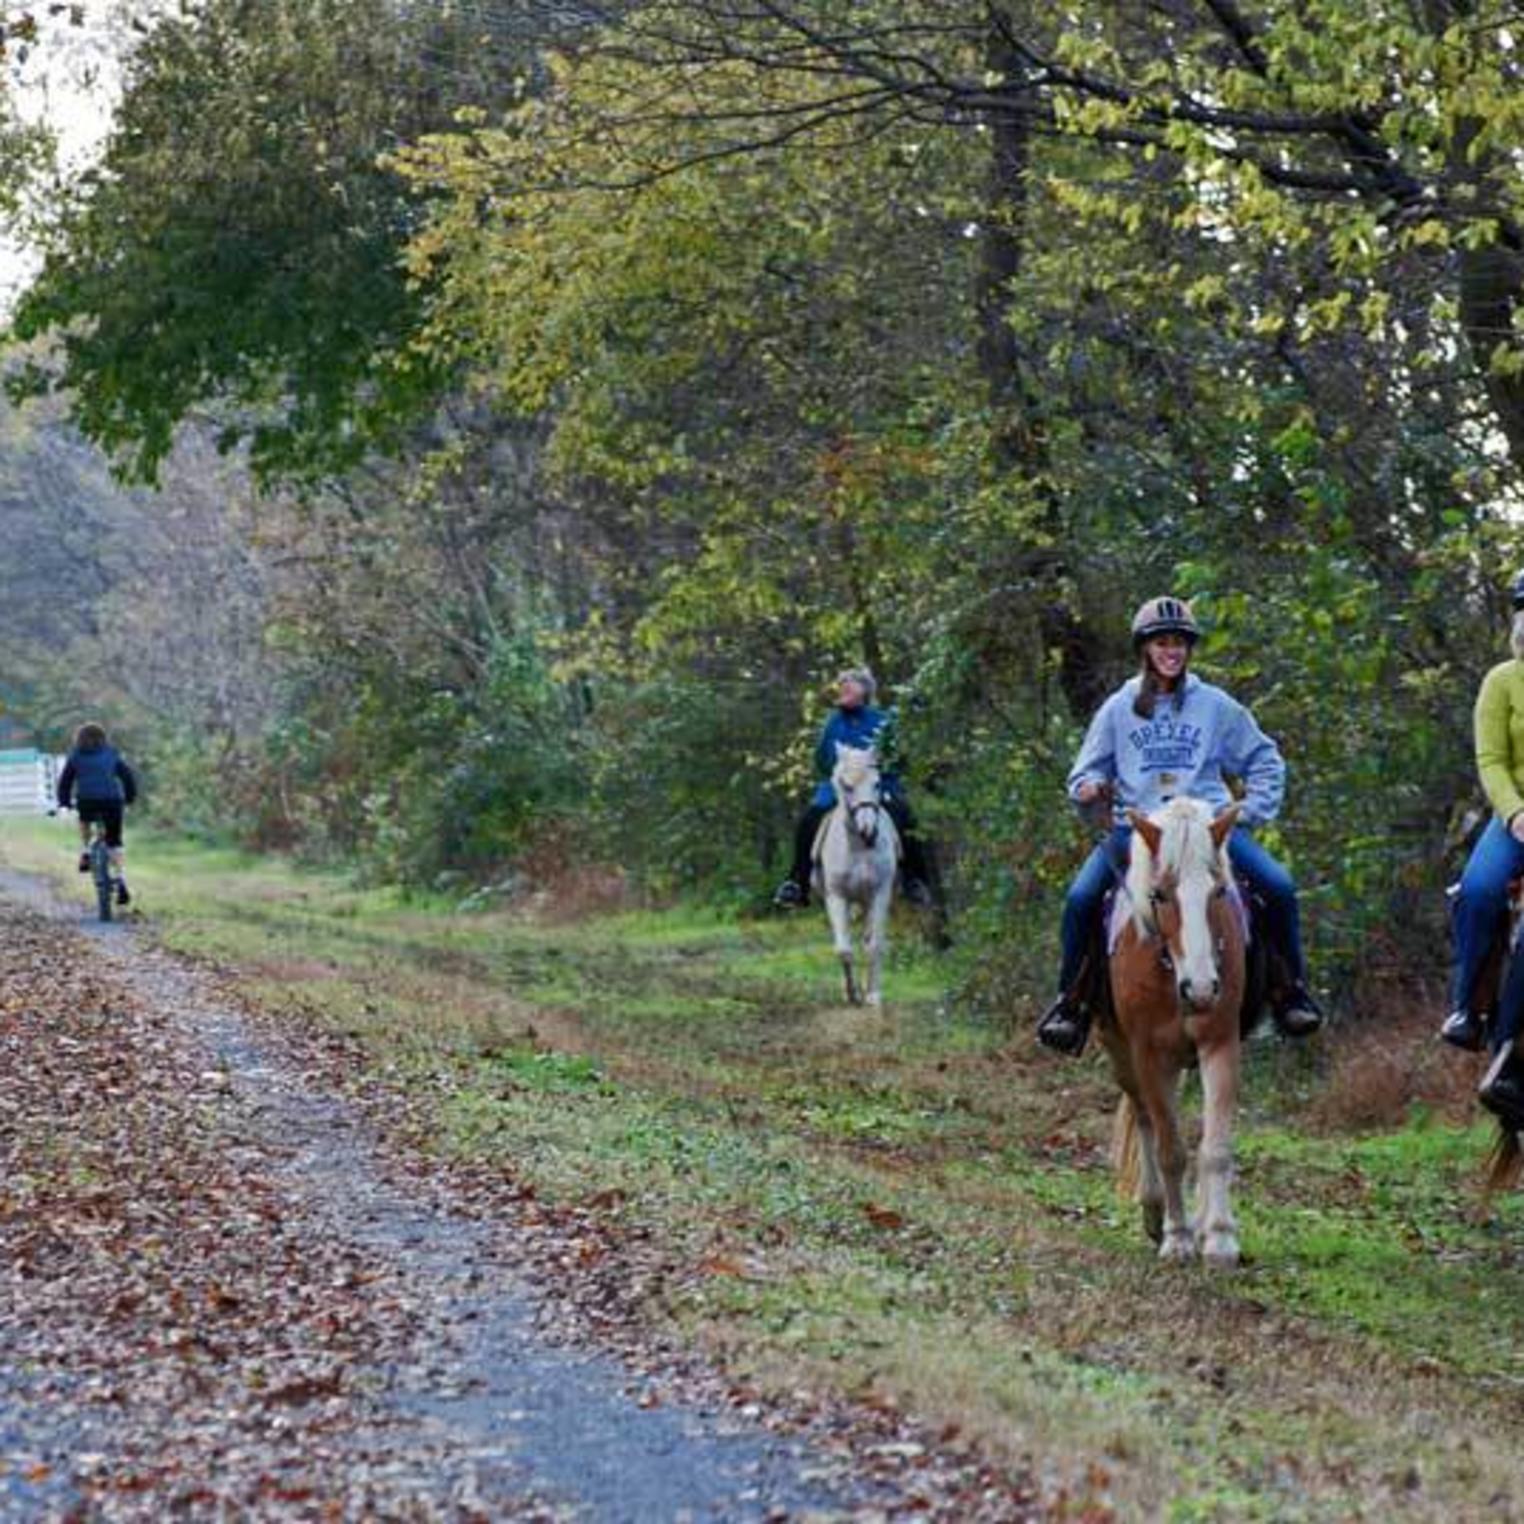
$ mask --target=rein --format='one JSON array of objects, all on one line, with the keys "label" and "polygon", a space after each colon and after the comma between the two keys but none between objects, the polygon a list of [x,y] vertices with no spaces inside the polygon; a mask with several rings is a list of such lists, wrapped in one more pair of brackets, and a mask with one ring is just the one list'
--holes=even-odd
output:
[{"label": "rein", "polygon": [[855,803],[843,803],[849,822],[860,840],[865,838],[857,819],[859,812],[865,810],[871,810],[875,818],[875,831],[877,818],[884,810],[882,799],[876,799]]},{"label": "rein", "polygon": [[856,820],[858,813],[864,809],[872,809],[876,827],[879,815],[884,814],[884,800],[878,796],[868,799],[853,800],[848,796],[843,796],[841,789],[837,787],[837,802],[845,812],[853,830],[861,837],[863,830]]}]

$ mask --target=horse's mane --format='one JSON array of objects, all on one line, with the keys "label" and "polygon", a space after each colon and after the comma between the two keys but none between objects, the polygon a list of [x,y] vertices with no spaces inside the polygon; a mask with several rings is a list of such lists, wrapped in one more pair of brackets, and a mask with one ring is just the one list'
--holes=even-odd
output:
[{"label": "horse's mane", "polygon": [[[1203,875],[1220,880],[1227,872],[1224,850],[1213,846],[1210,828],[1214,817],[1212,809],[1203,801],[1178,797],[1148,818],[1163,831],[1158,857],[1158,874],[1172,876],[1176,882]],[[1154,926],[1150,894],[1156,875],[1154,859],[1146,847],[1137,851],[1139,839],[1135,832],[1125,885],[1134,916],[1145,931],[1152,933]]]},{"label": "horse's mane", "polygon": [[838,759],[833,776],[848,788],[855,788],[871,774],[878,771],[878,760],[874,749],[846,748]]}]

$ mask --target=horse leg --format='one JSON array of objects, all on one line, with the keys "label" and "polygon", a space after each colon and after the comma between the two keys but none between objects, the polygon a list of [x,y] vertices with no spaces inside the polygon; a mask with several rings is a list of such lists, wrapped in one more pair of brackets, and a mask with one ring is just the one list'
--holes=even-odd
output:
[{"label": "horse leg", "polygon": [[[1137,1075],[1152,1136],[1163,1199],[1162,1239],[1159,1252],[1162,1259],[1180,1261],[1195,1257],[1195,1237],[1184,1207],[1185,1150],[1178,1124],[1176,1094],[1179,1068],[1168,1054],[1155,1050],[1138,1054],[1136,1062]],[[1140,1142],[1149,1135],[1140,1131]]]},{"label": "horse leg", "polygon": [[849,1004],[859,1004],[859,994],[855,978],[850,919],[850,904],[842,894],[828,889],[826,899],[827,912],[832,929],[834,945],[842,965],[845,987],[845,997]]},{"label": "horse leg", "polygon": [[866,1001],[869,1006],[878,1007],[882,1005],[882,970],[887,941],[887,925],[894,884],[892,866],[888,877],[877,889],[867,915],[867,930],[866,949],[869,959],[868,983]]},{"label": "horse leg", "polygon": [[1238,1264],[1240,1255],[1237,1228],[1230,1202],[1230,1187],[1233,1170],[1231,1134],[1236,1101],[1239,1060],[1238,1046],[1234,1033],[1199,1053],[1204,1101],[1203,1135],[1199,1157],[1199,1200],[1203,1259],[1214,1268],[1232,1268]]},{"label": "horse leg", "polygon": [[1139,1195],[1145,1232],[1150,1240],[1157,1245],[1162,1244],[1165,1224],[1165,1190],[1160,1165],[1157,1137],[1151,1116],[1146,1109],[1135,1106],[1139,1156]]},{"label": "horse leg", "polygon": [[1113,1150],[1120,1192],[1124,1199],[1136,1199],[1141,1205],[1144,1231],[1157,1246],[1163,1237],[1164,1197],[1152,1120],[1129,1081],[1119,1072],[1118,1077],[1124,1088],[1114,1127]]}]

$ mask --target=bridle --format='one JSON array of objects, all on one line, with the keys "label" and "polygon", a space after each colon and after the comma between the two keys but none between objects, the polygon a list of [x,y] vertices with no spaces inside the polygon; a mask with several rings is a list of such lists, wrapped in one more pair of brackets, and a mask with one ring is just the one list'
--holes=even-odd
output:
[{"label": "bridle", "polygon": [[[1144,922],[1149,940],[1159,943],[1159,960],[1162,967],[1172,972],[1176,965],[1171,945],[1181,933],[1181,912],[1173,887],[1154,886],[1150,889],[1148,914]],[[1209,923],[1213,905],[1226,900],[1229,891],[1227,883],[1215,883],[1206,906]],[[1214,959],[1220,964],[1226,950],[1226,937],[1220,929],[1213,940]],[[1166,926],[1163,915],[1166,909],[1172,913],[1175,923],[1172,929]]]},{"label": "bridle", "polygon": [[[879,793],[880,784],[876,778],[873,785],[875,795],[870,799],[858,801],[854,799],[852,790],[846,790],[838,783],[836,787],[838,801],[846,813],[853,832],[865,843],[871,843],[876,837],[879,824],[878,818],[885,808]],[[859,818],[864,811],[872,812],[871,826],[866,829]]]}]

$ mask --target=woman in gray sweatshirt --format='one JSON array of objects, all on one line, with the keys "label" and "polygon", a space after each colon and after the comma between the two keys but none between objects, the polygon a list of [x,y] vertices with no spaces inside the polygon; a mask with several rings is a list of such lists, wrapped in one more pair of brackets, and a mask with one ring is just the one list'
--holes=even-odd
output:
[{"label": "woman in gray sweatshirt", "polygon": [[1284,795],[1285,763],[1275,742],[1262,731],[1249,710],[1224,691],[1188,671],[1200,628],[1187,602],[1165,596],[1144,602],[1133,619],[1132,638],[1141,670],[1109,696],[1093,718],[1068,779],[1069,799],[1081,808],[1111,805],[1110,835],[1094,849],[1067,892],[1063,916],[1060,994],[1039,1023],[1039,1040],[1062,1052],[1079,1053],[1088,1035],[1090,1013],[1076,997],[1076,985],[1107,888],[1125,872],[1132,832],[1124,814],[1129,807],[1148,815],[1178,796],[1199,799],[1220,810],[1234,801],[1224,774],[1243,780],[1242,812],[1227,845],[1234,871],[1264,902],[1267,934],[1289,970],[1289,985],[1278,994],[1274,1019],[1288,1035],[1303,1036],[1321,1026],[1323,1014],[1308,989],[1295,886],[1290,874],[1249,832],[1277,816]]}]

